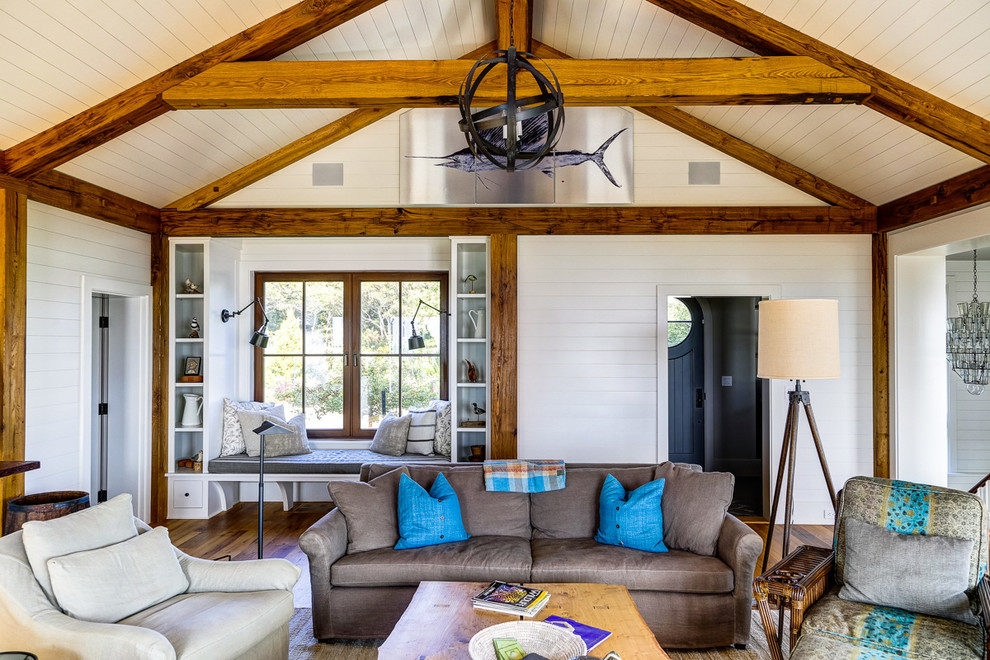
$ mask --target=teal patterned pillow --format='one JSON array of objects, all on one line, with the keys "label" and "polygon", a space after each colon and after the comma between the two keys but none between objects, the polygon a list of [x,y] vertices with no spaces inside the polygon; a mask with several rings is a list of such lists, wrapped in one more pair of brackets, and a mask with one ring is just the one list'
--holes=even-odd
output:
[{"label": "teal patterned pillow", "polygon": [[470,537],[463,525],[459,501],[456,493],[443,474],[439,472],[429,492],[404,473],[400,478],[398,500],[398,525],[400,538],[394,549],[408,549],[466,540]]},{"label": "teal patterned pillow", "polygon": [[665,479],[656,479],[628,493],[616,478],[608,474],[602,488],[600,496],[600,525],[594,539],[600,543],[620,546],[652,552],[668,552],[663,540],[663,523],[661,503]]}]

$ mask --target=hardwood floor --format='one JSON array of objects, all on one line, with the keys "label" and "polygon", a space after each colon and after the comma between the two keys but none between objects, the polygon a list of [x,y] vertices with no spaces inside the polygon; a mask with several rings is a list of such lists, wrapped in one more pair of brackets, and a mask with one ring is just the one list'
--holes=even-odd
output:
[{"label": "hardwood floor", "polygon": [[[169,529],[172,542],[189,555],[210,559],[218,559],[229,554],[233,560],[256,559],[257,523],[257,509],[255,503],[239,503],[229,510],[208,520],[168,520],[165,524]],[[265,503],[264,557],[282,557],[303,568],[303,576],[295,593],[297,607],[309,607],[308,557],[298,547],[298,538],[303,531],[332,509],[331,502],[298,503],[290,512],[283,511],[280,503]],[[803,544],[827,547],[831,545],[833,527],[824,525],[797,525],[792,530],[791,549]],[[764,518],[747,517],[742,520],[765,539],[768,525]],[[780,559],[782,527],[778,524],[770,560],[771,565]],[[757,572],[762,562],[762,555],[757,564]]]}]

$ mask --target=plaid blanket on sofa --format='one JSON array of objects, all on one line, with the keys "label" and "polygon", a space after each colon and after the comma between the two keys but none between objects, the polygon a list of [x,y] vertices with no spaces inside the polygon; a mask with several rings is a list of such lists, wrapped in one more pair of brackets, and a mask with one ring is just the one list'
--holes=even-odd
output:
[{"label": "plaid blanket on sofa", "polygon": [[565,466],[562,460],[494,460],[484,462],[484,476],[487,491],[532,493],[563,489],[565,485]]}]

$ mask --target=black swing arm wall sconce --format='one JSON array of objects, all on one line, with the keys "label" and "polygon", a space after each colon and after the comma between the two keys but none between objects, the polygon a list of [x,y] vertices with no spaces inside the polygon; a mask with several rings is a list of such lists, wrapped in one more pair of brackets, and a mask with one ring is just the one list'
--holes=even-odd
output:
[{"label": "black swing arm wall sconce", "polygon": [[232,312],[226,309],[222,309],[221,316],[222,322],[226,323],[232,318],[241,314],[253,305],[257,304],[263,315],[264,321],[261,327],[253,333],[249,343],[260,348],[266,348],[269,338],[267,331],[269,322],[269,318],[261,302],[260,296],[253,300],[239,310]]},{"label": "black swing arm wall sconce", "polygon": [[419,299],[415,312],[410,322],[412,331],[412,335],[408,338],[408,346],[409,350],[418,350],[425,347],[425,341],[423,337],[415,331],[415,321],[421,306],[425,306],[436,311],[440,314],[449,316],[450,313],[437,308],[421,299]]}]

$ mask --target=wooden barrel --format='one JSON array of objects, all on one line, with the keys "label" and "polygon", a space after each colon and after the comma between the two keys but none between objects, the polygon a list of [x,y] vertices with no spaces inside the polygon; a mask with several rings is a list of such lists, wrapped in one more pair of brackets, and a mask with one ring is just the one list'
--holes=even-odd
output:
[{"label": "wooden barrel", "polygon": [[89,507],[89,494],[81,491],[59,491],[33,494],[14,498],[8,501],[8,507],[3,530],[4,535],[20,530],[24,522],[31,520],[51,520]]}]

